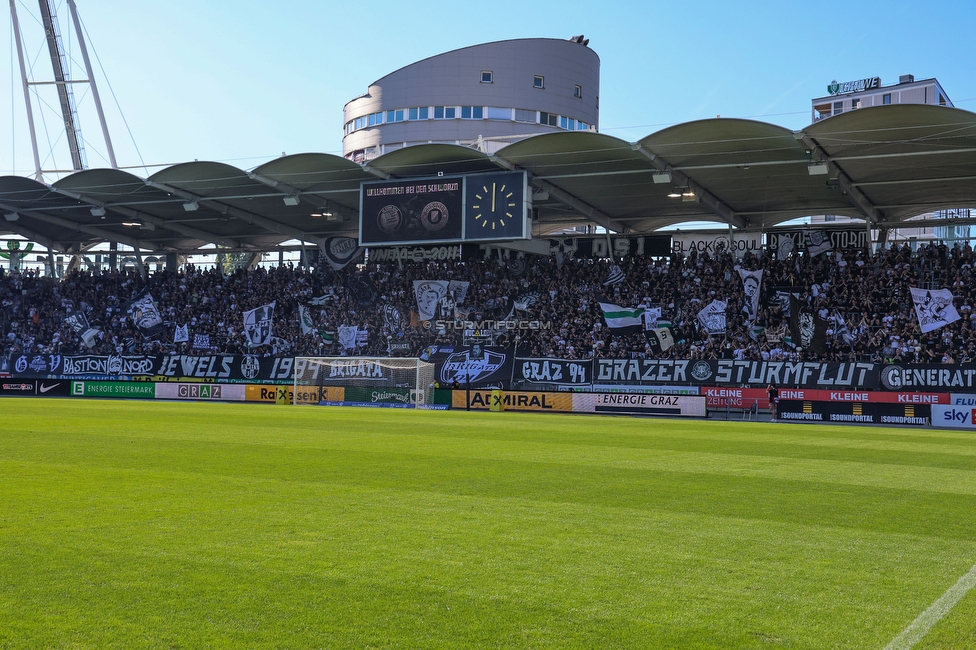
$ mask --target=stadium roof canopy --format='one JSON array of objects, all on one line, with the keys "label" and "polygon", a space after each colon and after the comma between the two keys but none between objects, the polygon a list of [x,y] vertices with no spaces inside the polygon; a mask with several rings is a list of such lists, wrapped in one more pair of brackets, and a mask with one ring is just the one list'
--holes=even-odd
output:
[{"label": "stadium roof canopy", "polygon": [[196,162],[171,166],[145,179],[120,170],[94,169],[73,173],[50,185],[17,176],[0,177],[0,232],[16,233],[58,251],[77,252],[97,242],[114,241],[146,251],[188,253],[209,245],[238,250],[266,251],[293,239],[315,244],[332,235],[355,235],[358,229],[359,188],[362,181],[516,169],[528,170],[534,187],[535,235],[546,235],[570,226],[601,225],[617,232],[646,233],[687,221],[711,221],[749,231],[763,230],[795,217],[828,214],[860,218],[878,226],[894,226],[911,217],[941,209],[976,206],[976,114],[954,108],[903,104],[862,109],[832,117],[797,131],[758,121],[715,118],[668,127],[633,143],[593,132],[564,132],[530,137],[488,155],[462,146],[434,144],[403,148],[379,157],[362,166],[338,156],[312,153],[286,156],[246,171],[222,163]]}]

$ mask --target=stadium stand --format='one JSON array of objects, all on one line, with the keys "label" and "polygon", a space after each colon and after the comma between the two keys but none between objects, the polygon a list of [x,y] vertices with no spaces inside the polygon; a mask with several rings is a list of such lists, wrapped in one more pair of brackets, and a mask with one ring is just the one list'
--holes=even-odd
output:
[{"label": "stadium stand", "polygon": [[[413,357],[432,344],[462,344],[463,330],[453,322],[517,321],[541,323],[541,327],[507,329],[503,336],[518,344],[521,356],[575,359],[598,358],[649,358],[967,363],[976,360],[976,339],[973,335],[973,250],[968,244],[951,248],[941,243],[917,248],[893,246],[875,254],[847,252],[775,260],[773,254],[747,255],[739,262],[727,254],[652,259],[634,255],[617,261],[528,257],[516,264],[493,259],[459,261],[370,263],[337,271],[284,266],[223,274],[188,266],[178,273],[163,271],[143,277],[136,271],[73,272],[60,280],[14,271],[0,275],[0,329],[4,354],[152,354],[361,355],[384,356],[392,352]],[[660,324],[672,329],[674,345],[662,350],[641,333],[620,336],[610,332],[600,307],[601,300],[629,307],[660,307]],[[461,304],[426,322],[419,320],[413,282],[419,279],[470,282]],[[951,289],[960,319],[922,334],[910,294],[911,288]],[[272,334],[264,345],[250,346],[244,330],[244,312],[273,303]],[[805,347],[791,340],[790,295],[794,307],[810,313],[820,329],[820,341]],[[145,290],[151,295],[163,323],[151,334],[137,326],[127,305]],[[699,310],[714,299],[728,303],[726,334],[708,336],[696,321]],[[763,270],[760,308],[752,321],[747,323],[740,270]],[[345,350],[340,344],[340,328],[357,326],[359,346]],[[310,316],[302,333],[300,308]],[[180,329],[187,340],[174,341]]]}]

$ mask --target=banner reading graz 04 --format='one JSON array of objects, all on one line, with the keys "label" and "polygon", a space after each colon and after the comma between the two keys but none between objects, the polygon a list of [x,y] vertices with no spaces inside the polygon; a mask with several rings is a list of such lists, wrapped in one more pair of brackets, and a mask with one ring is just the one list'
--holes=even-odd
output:
[{"label": "banner reading graz 04", "polygon": [[592,372],[593,360],[570,360],[539,358],[516,358],[513,381],[521,381],[538,384],[566,385],[571,386],[590,385],[593,381]]},{"label": "banner reading graz 04", "polygon": [[879,381],[879,365],[870,363],[854,363],[778,362],[718,360],[635,360],[597,359],[594,366],[594,382],[602,384],[622,383],[636,385],[682,384],[687,385],[727,385],[764,387],[769,384],[810,388],[877,388]]}]

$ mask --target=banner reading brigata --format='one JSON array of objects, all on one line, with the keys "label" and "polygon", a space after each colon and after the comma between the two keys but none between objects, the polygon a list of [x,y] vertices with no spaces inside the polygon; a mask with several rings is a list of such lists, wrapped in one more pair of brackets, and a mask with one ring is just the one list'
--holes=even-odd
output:
[{"label": "banner reading brigata", "polygon": [[426,349],[420,358],[435,364],[435,377],[442,387],[449,387],[455,380],[461,387],[466,387],[470,381],[471,388],[505,388],[509,386],[515,361],[513,348],[491,348],[474,345],[469,347],[439,346],[432,346]]}]

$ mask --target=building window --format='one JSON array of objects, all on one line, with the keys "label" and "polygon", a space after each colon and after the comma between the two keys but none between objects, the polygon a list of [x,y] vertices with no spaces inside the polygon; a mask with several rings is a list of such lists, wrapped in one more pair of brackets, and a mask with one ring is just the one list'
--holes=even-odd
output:
[{"label": "building window", "polygon": [[852,99],[852,110],[856,110],[860,108],[861,106],[861,99],[859,98],[854,98],[856,99]]},{"label": "building window", "polygon": [[825,215],[824,218],[825,222],[831,222],[835,221],[836,217],[835,215]]},{"label": "building window", "polygon": [[428,107],[412,107],[408,109],[408,120],[424,120],[428,119]]},{"label": "building window", "polygon": [[561,115],[559,123],[560,128],[571,130],[576,130],[576,120],[572,118],[568,118]]},{"label": "building window", "polygon": [[533,81],[533,88],[544,88],[544,76],[535,75]]},{"label": "building window", "polygon": [[544,125],[553,126],[557,126],[558,115],[545,112],[539,112],[539,123]]},{"label": "building window", "polygon": [[414,107],[408,109],[408,119],[411,120],[417,120],[418,118],[418,108]]},{"label": "building window", "polygon": [[581,121],[577,121],[577,130],[589,130],[589,125]]},{"label": "building window", "polygon": [[456,116],[456,107],[434,106],[434,119],[454,119]]},{"label": "building window", "polygon": [[887,94],[883,94],[882,103],[884,105],[890,105],[891,103],[891,94],[889,93],[885,93]]},{"label": "building window", "polygon": [[[536,112],[524,109],[515,109],[515,117],[514,118],[516,122],[531,123],[537,122],[537,117]],[[500,110],[498,109],[489,109],[489,118],[493,120],[491,112],[493,110]]]},{"label": "building window", "polygon": [[835,115],[843,113],[843,103],[842,101],[840,102],[834,102],[833,109],[833,114]]},{"label": "building window", "polygon": [[483,107],[479,106],[461,106],[461,119],[483,119]]},{"label": "building window", "polygon": [[[507,121],[512,119],[512,109],[508,108],[489,107],[487,113],[488,120]],[[534,121],[535,116],[533,111],[531,119],[521,121]]]},{"label": "building window", "polygon": [[483,70],[481,73],[481,83],[493,83],[493,75],[492,71]]},{"label": "building window", "polygon": [[574,97],[578,98],[582,98],[582,89],[581,85],[575,85],[574,93]]}]

